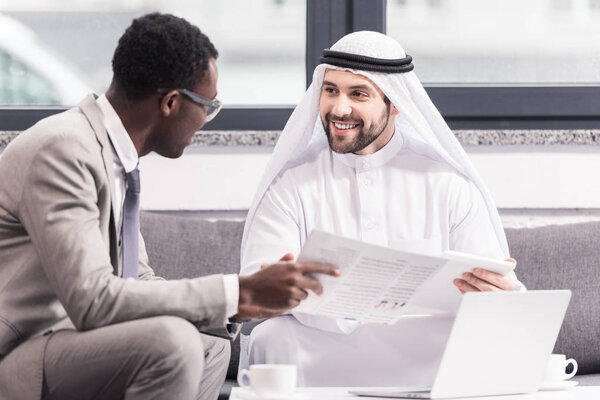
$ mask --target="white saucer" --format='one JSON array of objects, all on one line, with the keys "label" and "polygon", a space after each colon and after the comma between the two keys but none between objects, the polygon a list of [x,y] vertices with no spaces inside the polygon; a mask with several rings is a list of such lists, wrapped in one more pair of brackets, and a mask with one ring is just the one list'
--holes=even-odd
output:
[{"label": "white saucer", "polygon": [[555,391],[568,389],[574,387],[578,385],[578,381],[567,380],[566,381],[550,382],[542,382],[539,387],[538,390],[543,391]]},{"label": "white saucer", "polygon": [[240,393],[236,393],[236,396],[243,400],[307,400],[310,398],[304,394],[298,393],[294,393],[286,395],[266,396],[261,396],[249,391],[245,391]]}]

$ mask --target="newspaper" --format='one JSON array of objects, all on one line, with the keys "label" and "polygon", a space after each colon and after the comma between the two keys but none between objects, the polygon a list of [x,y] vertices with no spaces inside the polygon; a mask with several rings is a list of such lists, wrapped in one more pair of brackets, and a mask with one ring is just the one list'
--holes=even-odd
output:
[{"label": "newspaper", "polygon": [[504,274],[508,273],[515,268],[513,263],[456,252],[448,252],[436,255],[427,255],[407,252],[354,240],[319,231],[313,231],[301,251],[299,259],[327,262],[338,266],[341,272],[339,277],[320,275],[316,276],[323,286],[323,292],[320,296],[312,292],[294,311],[310,314],[354,320],[365,323],[375,323],[394,324],[402,315],[427,314],[451,314],[456,312],[460,302],[461,294],[453,283],[453,278],[460,278],[463,273],[478,267]]}]

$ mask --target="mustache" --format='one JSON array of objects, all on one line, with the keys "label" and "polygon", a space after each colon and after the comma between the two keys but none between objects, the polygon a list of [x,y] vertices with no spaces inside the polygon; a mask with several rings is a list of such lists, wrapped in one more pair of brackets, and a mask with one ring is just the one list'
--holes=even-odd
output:
[{"label": "mustache", "polygon": [[350,116],[338,117],[340,116],[332,115],[331,113],[327,113],[325,117],[327,122],[331,122],[331,118],[338,122],[341,122],[353,124],[361,124],[363,123],[362,119],[355,119]]}]

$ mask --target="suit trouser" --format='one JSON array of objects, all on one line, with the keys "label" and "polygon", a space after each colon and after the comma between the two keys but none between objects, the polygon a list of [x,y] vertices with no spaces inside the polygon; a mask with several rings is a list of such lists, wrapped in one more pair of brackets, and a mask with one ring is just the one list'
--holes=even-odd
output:
[{"label": "suit trouser", "polygon": [[192,324],[178,317],[164,316],[131,321],[82,332],[70,330],[54,332],[45,350],[43,399],[216,399],[225,377],[230,355],[230,345],[227,340],[200,334]]}]

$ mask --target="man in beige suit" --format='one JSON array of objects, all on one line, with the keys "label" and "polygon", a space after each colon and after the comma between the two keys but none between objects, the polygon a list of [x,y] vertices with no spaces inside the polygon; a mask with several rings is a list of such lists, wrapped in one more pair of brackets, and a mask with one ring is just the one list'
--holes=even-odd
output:
[{"label": "man in beige suit", "polygon": [[330,264],[292,262],[289,258],[249,276],[222,275],[172,281],[157,279],[149,266],[138,224],[139,178],[137,174],[138,158],[153,151],[167,157],[179,157],[196,132],[218,112],[221,104],[216,100],[217,52],[207,37],[183,19],[163,14],[150,14],[135,20],[120,40],[113,59],[113,80],[107,93],[97,98],[90,95],[75,108],[41,121],[14,140],[0,157],[0,399],[164,399],[215,399],[224,378],[229,354],[229,343],[198,331],[234,338],[239,328],[228,321],[276,315],[304,300],[307,289],[321,291],[317,281],[305,275],[316,273],[339,274]]}]

